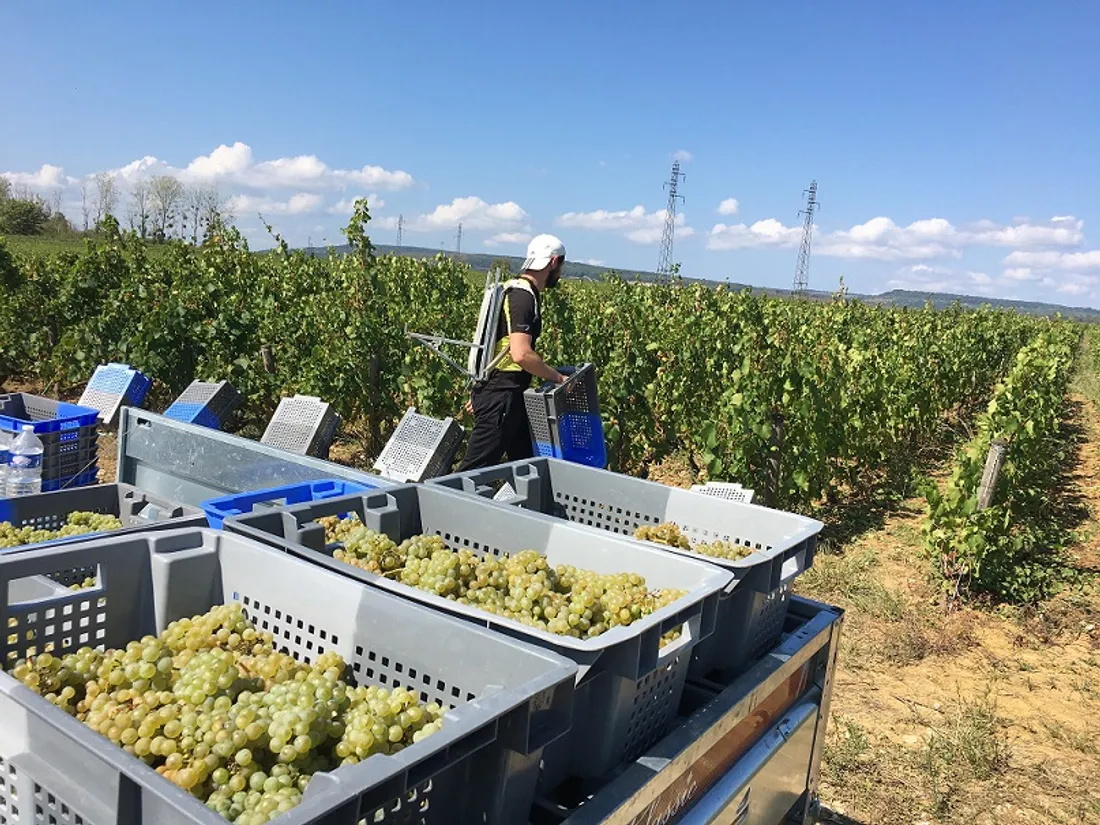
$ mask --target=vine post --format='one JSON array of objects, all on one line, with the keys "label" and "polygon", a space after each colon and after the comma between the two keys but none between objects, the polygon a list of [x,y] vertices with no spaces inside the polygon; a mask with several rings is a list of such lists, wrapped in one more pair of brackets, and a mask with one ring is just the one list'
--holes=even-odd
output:
[{"label": "vine post", "polygon": [[779,501],[781,478],[781,463],[784,434],[784,418],[783,413],[776,411],[771,414],[771,435],[769,440],[767,466],[766,502],[768,507],[776,507]]},{"label": "vine post", "polygon": [[1003,466],[1007,450],[1007,443],[1002,439],[994,439],[991,443],[987,456],[979,488],[978,499],[978,509],[983,510],[991,506],[995,493],[1001,470]]}]

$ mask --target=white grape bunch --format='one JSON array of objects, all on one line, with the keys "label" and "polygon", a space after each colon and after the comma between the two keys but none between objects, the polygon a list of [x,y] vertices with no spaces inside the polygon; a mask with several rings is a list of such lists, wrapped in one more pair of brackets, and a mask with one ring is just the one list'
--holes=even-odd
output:
[{"label": "white grape bunch", "polygon": [[93,533],[119,529],[123,527],[122,521],[117,516],[81,511],[69,513],[65,524],[56,530],[47,530],[28,526],[17,528],[9,522],[0,522],[0,549],[4,549]]},{"label": "white grape bunch", "polygon": [[[663,608],[687,594],[684,590],[664,589],[650,590],[642,576],[630,573],[603,574],[566,565],[551,566],[546,558],[533,549],[499,557],[481,556],[467,548],[452,550],[439,536],[415,535],[398,544],[387,536],[366,527],[354,513],[343,518],[328,517],[317,520],[325,529],[327,543],[340,545],[333,553],[335,559],[423,590],[509,618],[543,631],[578,638],[593,638],[616,626],[628,625]],[[665,638],[666,642],[677,636],[674,630]]]},{"label": "white grape bunch", "polygon": [[748,557],[755,551],[751,548],[725,541],[716,541],[712,543],[698,543],[692,544],[675,523],[668,522],[657,525],[644,525],[637,528],[634,534],[635,539],[658,543],[710,557],[736,561]]},{"label": "white grape bunch", "polygon": [[308,665],[274,649],[272,634],[255,629],[237,602],[172,622],[158,637],[147,636],[118,649],[100,651],[87,647],[59,656],[48,652],[22,659],[9,670],[22,683],[185,790],[235,825],[261,825],[298,805],[313,774],[362,761],[376,754],[393,754],[441,730],[449,707],[422,703],[418,694],[404,687],[354,686],[347,681],[345,661],[330,651]]}]

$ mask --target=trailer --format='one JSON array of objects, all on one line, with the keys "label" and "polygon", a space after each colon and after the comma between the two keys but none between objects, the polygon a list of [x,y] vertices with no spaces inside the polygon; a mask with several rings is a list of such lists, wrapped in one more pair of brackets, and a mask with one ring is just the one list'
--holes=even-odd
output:
[{"label": "trailer", "polygon": [[[596,780],[573,780],[538,796],[526,825],[646,825],[728,823],[739,825],[807,824],[816,821],[818,784],[843,619],[842,609],[793,596],[781,641],[746,671],[725,683],[690,679],[668,734],[642,755]],[[117,480],[181,504],[193,505],[221,495],[321,479],[341,479],[383,488],[394,482],[358,470],[132,408],[122,408],[119,421]]]}]

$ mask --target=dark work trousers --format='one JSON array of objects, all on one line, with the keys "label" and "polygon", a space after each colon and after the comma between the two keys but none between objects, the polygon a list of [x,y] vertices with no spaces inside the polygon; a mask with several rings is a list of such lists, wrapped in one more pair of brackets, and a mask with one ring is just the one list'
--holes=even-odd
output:
[{"label": "dark work trousers", "polygon": [[470,435],[466,453],[458,471],[465,471],[500,464],[506,454],[510,462],[532,457],[533,449],[522,389],[503,389],[483,388],[473,391],[472,400],[475,423]]}]

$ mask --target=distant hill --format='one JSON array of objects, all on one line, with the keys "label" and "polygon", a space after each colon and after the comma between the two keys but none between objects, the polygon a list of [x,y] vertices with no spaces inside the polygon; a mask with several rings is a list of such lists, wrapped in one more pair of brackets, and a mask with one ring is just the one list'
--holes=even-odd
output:
[{"label": "distant hill", "polygon": [[[893,290],[879,294],[862,294],[850,293],[850,297],[870,304],[917,308],[923,307],[929,301],[938,309],[946,308],[957,302],[965,308],[975,309],[984,306],[1015,310],[1023,314],[1046,316],[1057,314],[1079,321],[1100,322],[1100,310],[1044,303],[941,293],[921,292],[905,290]],[[375,250],[381,255],[401,255],[413,258],[433,257],[441,253],[468,264],[476,270],[486,272],[495,261],[507,261],[513,273],[518,272],[523,262],[523,257],[494,254],[464,253],[421,247],[378,245]],[[565,270],[566,278],[598,281],[613,271],[625,278],[651,282],[658,278],[656,273],[648,271],[626,271],[567,260]],[[721,283],[732,290],[750,289],[754,294],[788,298],[792,294],[790,290],[728,282],[719,282],[686,277],[682,280],[712,284]],[[832,292],[809,290],[805,296],[812,300],[830,300]],[[325,255],[329,251],[325,248],[313,247],[302,251],[315,255]],[[334,248],[337,253],[346,253],[349,248],[345,245]]]}]

